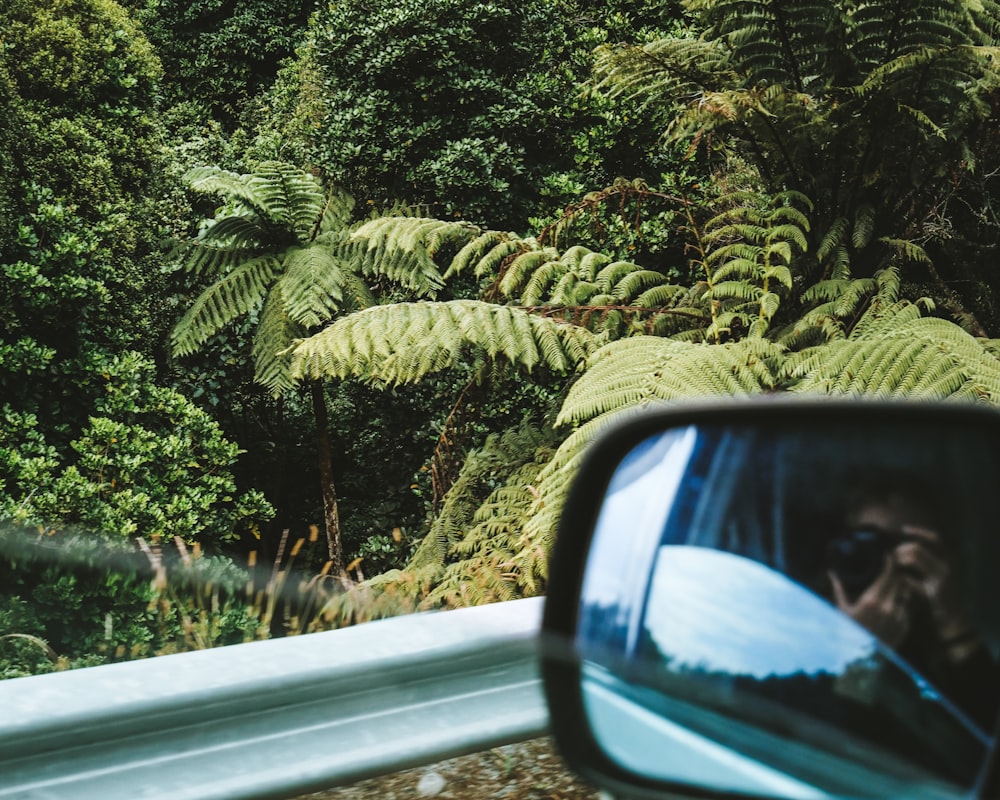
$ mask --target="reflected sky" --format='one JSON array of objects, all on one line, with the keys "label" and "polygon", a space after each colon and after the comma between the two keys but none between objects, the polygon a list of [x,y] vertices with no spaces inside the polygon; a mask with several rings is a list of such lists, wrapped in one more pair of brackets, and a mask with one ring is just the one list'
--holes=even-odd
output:
[{"label": "reflected sky", "polygon": [[646,573],[697,439],[697,429],[691,427],[668,431],[641,444],[628,454],[616,470],[611,482],[595,528],[581,597],[588,603],[606,606],[633,601],[632,594],[637,588],[641,591]]},{"label": "reflected sky", "polygon": [[652,580],[646,625],[654,642],[663,653],[677,659],[676,663],[759,677],[821,672],[840,673],[851,662],[870,656],[877,647],[871,634],[818,596],[761,563],[726,552],[690,546],[662,546],[659,550]]}]

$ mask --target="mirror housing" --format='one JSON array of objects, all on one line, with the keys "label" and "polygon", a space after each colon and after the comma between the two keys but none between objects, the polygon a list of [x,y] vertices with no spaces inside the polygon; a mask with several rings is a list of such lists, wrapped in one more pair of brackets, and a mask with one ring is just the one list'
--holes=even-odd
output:
[{"label": "mirror housing", "polygon": [[[1000,537],[992,534],[1000,513],[1000,414],[984,406],[763,398],[699,406],[674,406],[630,416],[593,442],[566,500],[552,557],[543,627],[543,675],[555,739],[569,765],[602,788],[632,797],[648,796],[816,798],[834,796],[968,797],[993,783],[989,767],[1000,694],[1000,580]],[[950,658],[973,654],[978,661],[953,681]],[[941,603],[942,586],[958,587]]]}]

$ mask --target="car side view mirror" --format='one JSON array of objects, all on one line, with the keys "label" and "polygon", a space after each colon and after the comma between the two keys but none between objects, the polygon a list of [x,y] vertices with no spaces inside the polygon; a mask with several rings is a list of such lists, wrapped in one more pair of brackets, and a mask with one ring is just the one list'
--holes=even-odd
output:
[{"label": "car side view mirror", "polygon": [[570,766],[611,793],[634,797],[882,797],[945,798],[983,796],[995,785],[992,757],[1000,694],[1000,413],[980,406],[769,399],[649,411],[615,426],[591,445],[564,508],[552,559],[543,628],[543,673],[555,740]]}]

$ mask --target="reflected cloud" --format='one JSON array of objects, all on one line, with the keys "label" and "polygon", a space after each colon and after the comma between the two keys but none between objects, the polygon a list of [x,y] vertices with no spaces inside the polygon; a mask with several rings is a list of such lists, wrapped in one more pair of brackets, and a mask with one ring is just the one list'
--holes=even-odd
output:
[{"label": "reflected cloud", "polygon": [[870,633],[815,594],[781,574],[753,560],[722,551],[690,546],[661,546],[657,554],[645,624],[656,646],[676,664],[759,677],[800,673],[841,673],[848,664],[871,656],[878,646]]}]

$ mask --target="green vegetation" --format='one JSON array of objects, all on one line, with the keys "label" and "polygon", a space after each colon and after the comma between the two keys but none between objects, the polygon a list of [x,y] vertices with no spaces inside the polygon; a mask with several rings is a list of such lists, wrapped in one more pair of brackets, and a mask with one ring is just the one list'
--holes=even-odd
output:
[{"label": "green vegetation", "polygon": [[[611,418],[657,401],[783,391],[1000,403],[1000,281],[991,262],[1000,227],[994,207],[1000,149],[993,123],[1000,97],[1000,6],[956,0],[809,3],[732,0],[653,4],[560,0],[468,5],[449,0],[320,4],[123,2],[107,0],[14,1],[3,7],[0,46],[0,275],[0,523],[22,526],[3,534],[0,673],[7,676],[308,630],[395,613],[508,599],[543,591],[555,521],[584,446]],[[263,578],[253,563],[281,562]],[[291,553],[303,582],[289,579]]]}]

